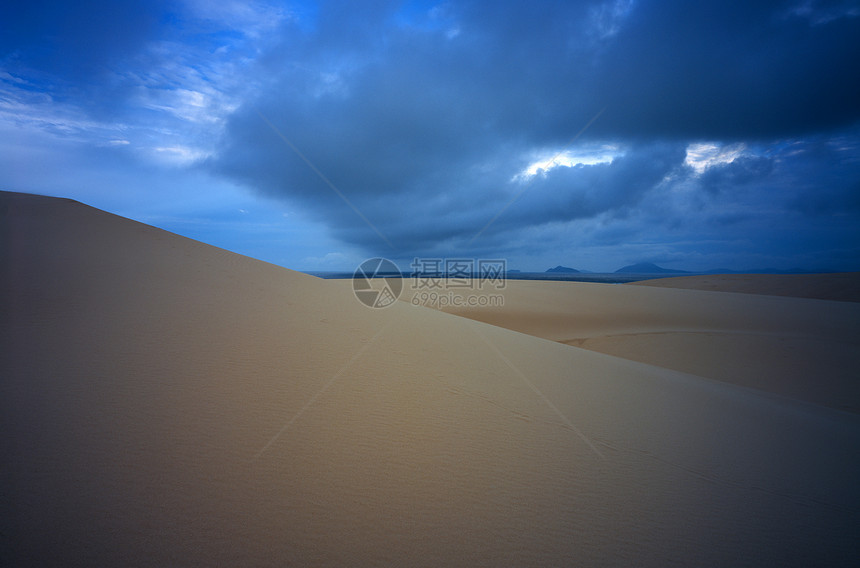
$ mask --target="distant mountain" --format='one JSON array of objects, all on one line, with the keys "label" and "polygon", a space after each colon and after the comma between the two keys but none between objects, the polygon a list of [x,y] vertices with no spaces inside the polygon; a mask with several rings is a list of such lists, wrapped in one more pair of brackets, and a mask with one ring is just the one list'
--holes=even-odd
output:
[{"label": "distant mountain", "polygon": [[688,274],[688,271],[668,269],[658,266],[652,263],[636,263],[638,264],[629,265],[615,271],[615,273],[655,274]]},{"label": "distant mountain", "polygon": [[546,270],[547,273],[579,273],[580,271],[576,269],[559,265],[553,268]]}]

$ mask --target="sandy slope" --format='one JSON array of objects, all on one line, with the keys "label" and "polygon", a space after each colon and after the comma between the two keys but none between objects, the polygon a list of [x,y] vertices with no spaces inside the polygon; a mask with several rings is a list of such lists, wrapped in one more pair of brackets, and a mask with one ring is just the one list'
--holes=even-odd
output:
[{"label": "sandy slope", "polygon": [[[854,412],[860,412],[860,381],[856,370],[860,367],[860,304],[853,303],[770,296],[640,286],[540,281],[507,281],[504,291],[486,291],[481,293],[500,293],[505,301],[502,307],[446,307],[445,311],[547,339],[642,362]],[[464,297],[474,293],[466,289],[458,294]]]},{"label": "sandy slope", "polygon": [[[379,311],[359,305],[344,282],[327,282],[230,253],[63,200],[0,194],[0,441],[4,457],[0,471],[0,562],[4,565],[406,565],[801,565],[848,562],[860,553],[856,537],[860,522],[860,420],[856,415],[612,357],[404,303]],[[647,312],[627,316],[643,326]]]},{"label": "sandy slope", "polygon": [[860,273],[844,273],[795,275],[745,274],[723,274],[662,278],[631,283],[633,285],[757,294],[784,296],[841,301],[860,302]]}]

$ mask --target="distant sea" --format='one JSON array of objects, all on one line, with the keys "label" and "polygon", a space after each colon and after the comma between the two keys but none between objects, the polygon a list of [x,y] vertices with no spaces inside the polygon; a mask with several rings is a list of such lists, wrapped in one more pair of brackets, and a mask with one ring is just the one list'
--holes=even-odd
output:
[{"label": "distant sea", "polygon": [[[681,276],[691,276],[698,273],[671,274],[645,274],[623,273],[573,273],[543,272],[511,272],[506,275],[506,280],[532,280],[565,281],[603,283],[626,283],[645,280]],[[307,274],[326,279],[350,279],[354,277],[354,272],[336,272],[308,271]],[[413,273],[404,272],[402,273],[378,274],[377,277],[392,277],[413,278]],[[445,278],[445,274],[440,274],[437,278]],[[478,274],[472,277],[477,278]]]}]

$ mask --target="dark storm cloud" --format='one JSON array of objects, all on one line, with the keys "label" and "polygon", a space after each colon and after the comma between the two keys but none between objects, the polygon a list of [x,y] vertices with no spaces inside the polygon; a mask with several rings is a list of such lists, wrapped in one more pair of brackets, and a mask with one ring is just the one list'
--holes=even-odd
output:
[{"label": "dark storm cloud", "polygon": [[837,222],[855,223],[860,212],[860,137],[836,137],[828,140],[810,140],[793,144],[791,150],[791,159],[782,162],[782,185],[794,191],[790,205],[794,210],[806,217],[821,217]]},{"label": "dark storm cloud", "polygon": [[774,169],[774,159],[769,157],[761,157],[757,156],[751,157],[742,156],[729,163],[721,164],[709,168],[701,177],[701,184],[707,190],[713,192],[728,191],[752,183],[766,181]]},{"label": "dark storm cloud", "polygon": [[[121,113],[135,105],[139,117],[162,108],[173,117],[194,117],[175,131],[175,141],[150,144],[158,151],[181,151],[192,142],[211,144],[229,113],[217,150],[202,167],[261,193],[295,203],[329,228],[331,235],[373,254],[503,254],[540,249],[547,242],[594,246],[635,242],[666,243],[661,258],[678,258],[700,242],[702,251],[754,245],[762,254],[787,255],[804,233],[817,244],[843,242],[843,260],[860,247],[851,223],[858,224],[860,82],[860,3],[812,1],[710,2],[625,0],[472,3],[377,2],[279,6],[270,28],[259,18],[245,31],[230,28],[228,7],[216,5],[217,17],[204,14],[205,3],[182,9],[159,2],[88,0],[84,2],[4,3],[0,9],[0,63],[4,69],[38,69],[33,78],[73,85],[50,93],[58,99],[74,95],[76,105],[90,114]],[[717,160],[697,169],[685,162],[687,145],[697,142],[746,148],[733,161]],[[525,168],[566,149],[583,163],[524,177]],[[219,83],[212,64],[246,74],[242,85]],[[609,148],[612,159],[588,160],[595,147]],[[372,227],[330,187],[331,183],[366,217]],[[206,99],[213,116],[197,104]],[[181,51],[171,68],[171,50]]]},{"label": "dark storm cloud", "polygon": [[[526,154],[536,145],[556,142],[541,135],[541,101],[531,79],[546,80],[546,70],[540,59],[552,54],[550,41],[531,43],[540,23],[549,21],[530,9],[528,19],[504,10],[492,10],[497,21],[461,21],[453,15],[428,17],[406,26],[392,25],[393,12],[379,13],[369,19],[343,14],[329,20],[323,7],[316,33],[305,34],[297,29],[285,31],[285,43],[267,57],[264,72],[273,76],[270,88],[232,117],[225,148],[214,167],[265,191],[300,198],[345,237],[368,244],[377,237],[260,118],[259,111],[399,246],[427,246],[443,238],[463,238],[488,221],[515,187],[511,180],[526,164]],[[516,56],[504,47],[513,40],[523,51]],[[522,30],[523,22],[534,27]]]},{"label": "dark storm cloud", "polygon": [[601,126],[610,132],[634,135],[734,139],[746,138],[769,139],[843,126],[860,119],[860,76],[854,70],[860,68],[860,11],[857,3],[837,3],[737,2],[728,7],[725,3],[676,0],[639,3],[624,28],[599,57],[594,77],[597,97],[613,109]]},{"label": "dark storm cloud", "polygon": [[[370,246],[381,245],[380,239],[270,127],[268,120],[399,249],[427,249],[439,244],[463,246],[522,190],[514,179],[537,148],[560,150],[600,109],[607,109],[581,139],[610,141],[630,148],[612,163],[555,169],[533,180],[531,189],[484,232],[483,239],[519,228],[618,213],[631,208],[674,169],[681,168],[686,141],[768,139],[848,125],[860,118],[860,82],[852,69],[860,68],[860,19],[851,15],[851,6],[772,2],[740,3],[730,8],[718,2],[653,1],[531,4],[520,3],[448,5],[430,12],[412,11],[407,19],[391,2],[354,9],[340,4],[323,4],[314,26],[286,28],[281,43],[264,57],[257,74],[266,77],[264,90],[231,117],[221,156],[210,166],[267,193],[300,199],[345,240]],[[710,190],[767,179],[772,165],[769,158],[750,156],[710,171],[701,186]],[[660,140],[678,140],[670,149]]]},{"label": "dark storm cloud", "polygon": [[[781,214],[797,223],[800,219],[822,218],[834,223],[855,219],[860,209],[860,137],[854,136],[816,137],[784,143],[765,149],[765,156],[736,158],[733,162],[710,167],[697,181],[719,203],[743,206],[750,215],[766,211],[770,215]],[[801,231],[802,226],[792,228]]]},{"label": "dark storm cloud", "polygon": [[530,194],[510,215],[508,220],[499,223],[499,229],[518,224],[533,225],[593,217],[602,213],[616,214],[637,206],[642,198],[673,170],[681,167],[685,157],[684,145],[672,144],[654,144],[649,146],[631,148],[625,155],[617,158],[610,163],[555,168],[544,174],[540,174],[530,190]]}]

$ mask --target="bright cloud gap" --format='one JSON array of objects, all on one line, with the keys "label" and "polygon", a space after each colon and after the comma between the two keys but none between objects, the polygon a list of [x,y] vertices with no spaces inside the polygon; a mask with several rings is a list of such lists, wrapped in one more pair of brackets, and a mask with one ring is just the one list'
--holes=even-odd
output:
[{"label": "bright cloud gap", "polygon": [[731,163],[748,152],[747,146],[742,143],[727,145],[711,142],[697,142],[690,144],[687,148],[687,152],[684,164],[692,168],[697,174],[701,174],[709,168],[718,165]]},{"label": "bright cloud gap", "polygon": [[617,158],[625,154],[618,146],[608,144],[595,147],[585,147],[576,149],[535,152],[532,156],[529,165],[514,177],[514,181],[524,181],[542,172],[545,173],[557,167],[574,167],[580,165],[590,166],[600,164],[610,164]]}]

